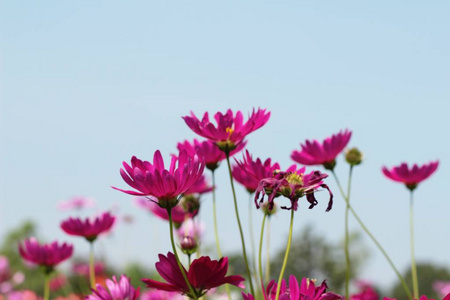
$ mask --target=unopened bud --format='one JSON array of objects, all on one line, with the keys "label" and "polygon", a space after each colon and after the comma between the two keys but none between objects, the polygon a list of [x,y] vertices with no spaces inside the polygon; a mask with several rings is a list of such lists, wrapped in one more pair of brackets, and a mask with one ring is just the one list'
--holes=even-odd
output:
[{"label": "unopened bud", "polygon": [[355,147],[356,148],[352,148],[346,151],[345,158],[348,163],[352,166],[358,165],[362,162],[363,156],[362,152],[361,152]]},{"label": "unopened bud", "polygon": [[274,214],[277,210],[276,206],[275,203],[271,211],[269,208],[269,202],[264,202],[262,205],[262,210],[265,215],[270,216]]},{"label": "unopened bud", "polygon": [[190,236],[184,236],[180,244],[182,252],[186,254],[190,255],[193,253],[197,250],[197,243],[194,238],[193,238]]},{"label": "unopened bud", "polygon": [[181,204],[185,212],[195,215],[198,211],[200,207],[200,202],[199,197],[191,194],[189,195],[184,195],[182,199]]}]

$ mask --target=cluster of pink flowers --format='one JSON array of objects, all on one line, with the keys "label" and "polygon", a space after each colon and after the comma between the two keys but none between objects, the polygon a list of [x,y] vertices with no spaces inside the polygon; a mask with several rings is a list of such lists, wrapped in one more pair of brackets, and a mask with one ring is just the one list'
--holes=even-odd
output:
[{"label": "cluster of pink flowers", "polygon": [[[244,289],[244,277],[240,275],[228,275],[228,258],[224,256],[215,261],[208,256],[201,256],[190,262],[191,254],[196,251],[203,229],[196,218],[201,206],[200,195],[216,191],[204,174],[205,167],[214,174],[221,161],[227,160],[231,177],[245,188],[254,198],[256,209],[264,204],[270,212],[274,208],[276,199],[281,196],[289,199],[291,205],[280,208],[296,212],[303,197],[310,210],[318,204],[315,193],[320,190],[326,190],[329,196],[326,211],[331,211],[333,204],[333,195],[326,181],[328,174],[315,170],[306,171],[306,167],[293,165],[284,170],[270,158],[264,159],[254,158],[247,149],[241,160],[235,158],[235,164],[231,170],[229,158],[243,150],[247,143],[245,139],[251,133],[265,125],[271,116],[265,109],[254,109],[245,122],[242,112],[229,110],[225,113],[217,112],[212,122],[206,112],[200,120],[193,112],[183,118],[189,129],[208,140],[201,141],[194,139],[192,143],[186,140],[177,145],[178,153],[172,156],[168,165],[164,163],[160,150],[155,151],[151,162],[133,156],[130,163],[124,162],[119,174],[131,190],[115,187],[119,191],[138,197],[134,199],[136,205],[161,219],[169,221],[171,240],[174,249],[173,232],[177,234],[182,252],[188,255],[189,264],[187,268],[182,264],[175,249],[165,255],[159,253],[159,260],[155,265],[156,270],[165,282],[147,278],[141,279],[150,290],[142,292],[131,285],[130,280],[126,275],[106,280],[106,286],[96,282],[95,275],[103,271],[103,265],[95,265],[92,258],[89,267],[84,265],[76,272],[91,277],[92,293],[84,299],[93,300],[179,299],[185,296],[196,299],[217,288],[227,284]],[[291,274],[288,283],[281,276],[279,281],[264,282],[261,277],[261,291],[265,300],[341,300],[346,297],[329,291],[325,280],[318,286],[314,280],[302,278],[300,282]],[[292,150],[291,159],[297,163],[308,166],[322,166],[333,174],[337,163],[337,157],[348,145],[353,132],[346,129],[322,141],[308,140],[301,144],[301,150]],[[61,244],[56,241],[48,244],[39,244],[35,238],[29,238],[19,245],[19,252],[23,259],[43,267],[47,277],[58,264],[70,258],[74,251],[73,246],[66,243]],[[118,218],[107,211],[94,218],[71,217],[61,222],[60,227],[66,234],[83,237],[92,244],[101,235],[110,232]],[[431,176],[438,168],[438,160],[421,166],[413,165],[410,169],[406,163],[391,168],[383,167],[382,171],[387,178],[404,184],[412,191],[424,180]],[[92,200],[82,197],[76,197],[60,205],[60,209],[79,209],[93,205]],[[360,292],[351,296],[350,300],[374,300],[380,297],[370,285],[362,285]],[[361,163],[363,155],[357,150],[347,150],[346,160],[352,167]],[[0,256],[0,283],[10,280],[10,276]],[[64,276],[54,278],[53,285],[54,290],[67,283]],[[254,300],[257,294],[242,291],[243,300]],[[450,300],[450,294],[444,295],[444,300]],[[418,300],[428,300],[425,295]]]}]

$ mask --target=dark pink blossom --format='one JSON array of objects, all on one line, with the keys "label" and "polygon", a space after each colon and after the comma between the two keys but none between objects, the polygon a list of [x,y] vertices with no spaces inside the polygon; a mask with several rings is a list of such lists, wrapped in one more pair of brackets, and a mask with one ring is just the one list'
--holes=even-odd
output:
[{"label": "dark pink blossom", "polygon": [[350,296],[350,300],[379,300],[380,297],[373,287],[369,284],[365,282],[361,281],[360,281],[358,282],[357,283],[359,291],[359,292]]},{"label": "dark pink blossom", "polygon": [[108,232],[114,224],[116,217],[112,215],[108,212],[106,212],[92,220],[89,218],[84,219],[70,217],[70,218],[66,220],[61,222],[60,226],[67,234],[71,235],[80,236],[85,238],[89,241],[94,241],[100,234]]},{"label": "dark pink blossom", "polygon": [[333,170],[336,163],[335,159],[339,153],[341,153],[348,143],[351,137],[352,132],[348,130],[345,130],[326,138],[322,143],[321,143],[316,140],[306,140],[304,144],[301,144],[301,151],[295,150],[291,153],[291,158],[296,162],[305,165],[323,165],[326,169]]},{"label": "dark pink blossom", "polygon": [[119,282],[114,275],[111,280],[107,278],[106,283],[107,289],[100,284],[96,284],[96,288],[91,290],[93,293],[85,298],[87,300],[136,300],[140,293],[140,288],[135,288],[130,284],[130,280],[124,275],[121,275]]},{"label": "dark pink blossom", "polygon": [[[169,217],[168,213],[166,209],[160,207],[157,203],[150,199],[143,197],[139,197],[134,200],[136,205],[149,211],[157,217],[168,221]],[[177,227],[181,225],[185,220],[192,218],[198,214],[198,210],[193,213],[187,212],[184,209],[182,205],[177,205],[171,209],[172,219],[174,223],[175,223]]]},{"label": "dark pink blossom", "polygon": [[172,156],[169,168],[165,169],[164,163],[160,151],[156,151],[152,163],[146,161],[142,161],[133,156],[131,162],[131,166],[124,162],[123,164],[124,168],[120,171],[121,175],[125,182],[137,191],[124,190],[116,188],[118,190],[132,195],[143,196],[153,196],[157,198],[160,206],[164,208],[169,208],[175,206],[178,202],[178,197],[189,189],[202,175],[204,168],[204,160],[196,155],[192,157],[188,155],[186,151],[182,150],[178,156]]},{"label": "dark pink blossom", "polygon": [[36,239],[32,237],[33,238],[26,239],[23,244],[19,244],[19,252],[23,259],[38,265],[45,267],[45,271],[48,273],[52,271],[54,267],[63,261],[71,257],[73,253],[73,246],[69,244],[65,243],[60,245],[57,241],[51,243],[40,245]]},{"label": "dark pink blossom", "polygon": [[[427,296],[423,295],[418,299],[415,300],[434,300],[436,299],[428,298]],[[450,300],[450,293],[446,295],[442,300]],[[398,300],[395,298],[383,297],[383,300]]]},{"label": "dark pink blossom", "polygon": [[395,166],[389,169],[387,167],[383,167],[382,170],[385,176],[394,181],[404,183],[408,189],[413,190],[417,187],[417,185],[429,177],[437,170],[440,161],[433,161],[429,163],[419,166],[415,163],[410,169],[407,164],[408,163],[403,163],[399,166]]},{"label": "dark pink blossom", "polygon": [[266,159],[263,163],[259,157],[255,161],[247,150],[243,156],[242,162],[235,159],[237,165],[233,166],[232,173],[234,179],[245,187],[249,193],[253,193],[257,188],[260,181],[265,178],[272,177],[274,172],[280,169],[279,163],[272,163],[270,158]]},{"label": "dark pink blossom", "polygon": [[184,192],[184,195],[192,195],[194,194],[199,195],[211,192],[213,190],[213,186],[209,184],[208,180],[206,178],[203,174],[202,176],[197,179],[191,186],[189,189]]},{"label": "dark pink blossom", "polygon": [[291,207],[280,207],[283,209],[292,209],[297,210],[299,198],[306,196],[307,201],[310,203],[309,210],[318,204],[313,193],[320,187],[327,189],[330,196],[328,205],[326,211],[331,210],[333,202],[333,195],[327,185],[322,182],[329,175],[319,172],[321,171],[313,171],[309,174],[305,174],[305,167],[298,169],[293,165],[284,172],[276,172],[272,177],[261,180],[256,190],[255,197],[255,203],[258,209],[261,203],[263,203],[265,195],[268,195],[268,209],[272,211],[274,204],[274,198],[282,195],[291,200]]},{"label": "dark pink blossom", "polygon": [[187,125],[196,133],[216,143],[222,151],[229,153],[242,143],[246,136],[266,124],[270,117],[270,112],[266,112],[266,109],[258,109],[257,111],[253,110],[247,121],[245,122],[241,111],[237,111],[235,116],[230,108],[225,114],[218,112],[214,115],[216,125],[210,121],[208,112],[206,112],[200,121],[192,111],[190,116],[183,117]]},{"label": "dark pink blossom", "polygon": [[[197,298],[202,296],[210,289],[226,284],[231,284],[243,288],[243,284],[244,278],[239,275],[226,276],[228,268],[228,258],[224,257],[219,260],[212,260],[208,257],[202,256],[191,263],[188,271],[184,270]],[[160,282],[150,279],[141,280],[150,288],[172,292],[178,292],[192,297],[175,258],[174,254],[169,252],[166,256],[159,254],[159,262],[154,265],[161,276],[167,283]]]},{"label": "dark pink blossom", "polygon": [[[207,169],[214,171],[218,167],[220,162],[226,158],[225,153],[221,150],[219,148],[216,143],[209,140],[204,141],[200,142],[196,139],[194,139],[193,144],[186,140],[182,143],[178,143],[177,148],[180,151],[185,150],[189,155],[193,156],[197,154],[205,159],[205,164]],[[230,152],[230,157],[244,148],[246,144],[246,141],[242,141],[234,150]]]}]

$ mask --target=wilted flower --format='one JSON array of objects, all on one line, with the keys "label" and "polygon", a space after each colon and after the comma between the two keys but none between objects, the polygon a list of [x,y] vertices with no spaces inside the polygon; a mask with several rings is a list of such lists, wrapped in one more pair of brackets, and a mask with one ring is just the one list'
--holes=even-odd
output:
[{"label": "wilted flower", "polygon": [[295,162],[305,165],[323,165],[326,169],[333,170],[336,164],[335,160],[337,156],[345,147],[348,143],[351,137],[352,132],[348,130],[345,130],[326,138],[322,143],[321,143],[316,140],[310,141],[306,140],[304,144],[301,144],[301,151],[295,150],[292,152],[291,157]]},{"label": "wilted flower", "polygon": [[283,209],[292,209],[297,210],[299,198],[306,196],[307,201],[310,203],[309,209],[313,208],[318,203],[313,193],[320,187],[327,189],[330,196],[328,205],[326,211],[331,210],[333,201],[333,195],[327,185],[322,182],[329,175],[319,172],[321,171],[313,171],[308,174],[304,174],[305,168],[303,167],[297,170],[296,166],[292,165],[286,172],[278,172],[273,175],[273,177],[261,180],[255,194],[255,202],[257,209],[264,200],[264,196],[268,194],[268,208],[273,210],[274,198],[281,195],[291,200],[291,207],[280,207]]},{"label": "wilted flower", "polygon": [[65,260],[71,257],[73,253],[73,246],[69,244],[65,243],[59,245],[57,241],[47,244],[40,245],[36,239],[34,237],[26,239],[23,244],[19,244],[19,252],[23,259],[33,263],[41,266],[45,268],[45,272],[49,273],[53,270],[56,265]]},{"label": "wilted flower", "polygon": [[96,288],[92,290],[92,294],[86,297],[86,300],[136,300],[140,293],[140,288],[135,288],[130,284],[130,280],[124,275],[121,275],[119,282],[114,275],[111,280],[109,279],[106,280],[106,285],[108,290],[101,285],[96,283]]},{"label": "wilted flower", "polygon": [[187,125],[196,133],[216,143],[220,149],[226,153],[229,153],[238,147],[247,135],[266,124],[270,117],[270,112],[268,112],[264,109],[253,110],[246,123],[243,120],[243,116],[241,111],[237,111],[235,116],[231,109],[230,109],[224,114],[217,112],[214,116],[216,124],[210,122],[208,112],[206,112],[201,120],[198,119],[192,111],[190,116],[183,117]]},{"label": "wilted flower", "polygon": [[[178,143],[177,148],[180,151],[185,150],[191,156],[197,155],[204,157],[205,161],[206,168],[213,171],[218,167],[220,162],[226,158],[225,153],[221,150],[219,148],[216,143],[209,140],[204,141],[200,142],[195,138],[192,144],[187,140],[182,143]],[[230,157],[244,148],[246,144],[246,141],[242,141],[234,150],[230,152]]]},{"label": "wilted flower", "polygon": [[274,172],[280,169],[279,163],[272,163],[270,157],[263,162],[258,157],[255,161],[247,150],[243,156],[243,160],[241,161],[236,160],[237,165],[233,166],[232,173],[234,179],[245,187],[249,193],[253,193],[257,188],[260,181],[265,178],[272,177]]},{"label": "wilted flower", "polygon": [[[203,295],[210,289],[226,284],[231,284],[243,288],[243,284],[244,278],[239,275],[226,276],[228,265],[228,258],[224,257],[219,260],[212,260],[208,257],[202,256],[191,263],[188,271],[185,270],[189,282],[193,288],[197,297],[201,297]],[[156,269],[163,279],[167,280],[167,283],[160,282],[150,279],[141,279],[149,288],[154,288],[159,290],[174,291],[191,296],[190,291],[185,281],[178,265],[174,254],[169,252],[166,256],[159,254],[159,262],[155,264]]]},{"label": "wilted flower", "polygon": [[410,169],[406,163],[402,163],[400,166],[395,166],[390,169],[383,167],[382,170],[385,176],[394,181],[400,182],[405,184],[407,188],[411,190],[411,191],[415,189],[419,183],[423,181],[432,175],[436,170],[439,164],[439,161],[433,161],[429,163],[419,166],[415,163]]},{"label": "wilted flower", "polygon": [[60,226],[66,233],[70,235],[81,236],[87,240],[91,242],[95,240],[97,236],[110,230],[114,223],[116,218],[108,212],[106,212],[92,220],[88,218],[83,220],[79,218],[70,218],[62,222]]},{"label": "wilted flower", "polygon": [[124,162],[123,164],[124,168],[120,171],[122,177],[127,184],[139,192],[134,191],[124,190],[113,187],[115,189],[132,195],[143,196],[153,196],[157,198],[160,206],[164,208],[173,208],[178,202],[178,197],[189,189],[202,175],[204,168],[204,160],[195,155],[191,158],[185,150],[179,152],[179,156],[172,156],[171,163],[169,169],[165,169],[164,163],[160,151],[156,151],[152,163],[146,161],[142,161],[133,156],[131,162],[131,166]]}]

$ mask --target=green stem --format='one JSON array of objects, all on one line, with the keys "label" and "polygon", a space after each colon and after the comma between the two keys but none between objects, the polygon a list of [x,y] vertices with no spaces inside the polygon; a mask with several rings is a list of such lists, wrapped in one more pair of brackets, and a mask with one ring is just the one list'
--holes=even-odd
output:
[{"label": "green stem", "polygon": [[192,265],[191,264],[191,254],[187,254],[188,258],[188,266]]},{"label": "green stem", "polygon": [[50,273],[46,273],[45,275],[44,286],[44,300],[49,300],[50,292]]},{"label": "green stem", "polygon": [[216,194],[215,189],[216,191],[215,180],[215,173],[213,169],[212,172],[212,182],[213,188],[212,192],[213,202],[213,219],[214,227],[215,239],[218,257],[221,258],[222,256],[222,254],[219,240],[218,229],[217,221],[216,204]]},{"label": "green stem", "polygon": [[268,214],[264,214],[263,220],[262,222],[260,238],[259,249],[258,259],[259,277],[260,275],[262,293],[264,296],[264,283],[263,279],[262,262],[262,249],[264,233],[265,223],[267,215]]},{"label": "green stem", "polygon": [[280,273],[277,285],[276,298],[274,299],[279,300],[281,285],[283,277],[287,263],[288,257],[289,255],[292,238],[293,228],[294,214],[294,210],[292,207],[291,211],[291,215],[289,233],[288,241],[287,243],[285,255]]},{"label": "green stem", "polygon": [[413,294],[415,299],[419,299],[419,289],[418,285],[417,268],[415,259],[414,242],[414,224],[413,203],[413,191],[411,191],[410,194],[410,236],[411,258],[411,268],[413,287]]},{"label": "green stem", "polygon": [[94,244],[92,240],[90,243],[90,252],[89,263],[89,267],[90,281],[91,289],[95,289],[95,283],[96,285],[95,277],[95,273],[94,254]]},{"label": "green stem", "polygon": [[[394,264],[384,249],[374,236],[365,225],[358,215],[355,211],[350,204],[348,204],[348,208],[359,224],[364,231],[370,238],[375,244],[381,252],[401,282],[403,288],[407,295],[410,300],[413,300],[413,298],[410,290],[403,277],[395,266]],[[342,195],[345,200],[345,195],[341,185],[338,179],[338,178],[334,172],[332,172]]]},{"label": "green stem", "polygon": [[177,251],[174,240],[173,231],[173,223],[171,211],[171,210],[170,206],[167,210],[169,218],[170,232],[170,238],[172,246],[173,251],[176,259],[176,261],[179,267],[183,277],[189,289],[190,293],[193,298],[197,300],[198,299],[197,295],[195,291],[191,285],[187,277],[185,270],[180,261],[178,256]]},{"label": "green stem", "polygon": [[[253,208],[254,210],[252,198],[253,193],[249,193],[249,199],[248,216],[249,230],[251,249],[251,256],[252,262],[251,260],[252,265],[253,273],[255,277],[255,281],[257,284],[258,280],[258,277],[256,259],[256,249],[254,236],[252,210],[253,212]],[[255,295],[257,299],[259,295]],[[260,279],[262,280],[262,276]]]},{"label": "green stem", "polygon": [[345,247],[346,266],[347,264],[346,272],[345,291],[345,295],[346,299],[350,299],[350,292],[349,285],[350,287],[351,267],[350,255],[349,246],[349,212],[350,196],[351,184],[353,165],[350,165],[349,178],[348,180],[347,195],[348,196],[344,197],[346,202],[345,219]]},{"label": "green stem", "polygon": [[244,236],[242,228],[238,210],[237,201],[234,185],[230,161],[229,152],[226,152],[226,158],[229,172],[229,176],[233,195],[234,204],[236,217],[239,229],[242,247],[243,255],[244,260],[249,280],[250,290],[252,295],[255,295],[252,281],[252,277],[248,262],[248,260],[246,252]]},{"label": "green stem", "polygon": [[[218,255],[219,258],[223,257],[221,250],[219,238],[217,220],[217,215],[216,210],[217,212],[216,205],[216,194],[215,189],[216,191],[215,178],[215,174],[214,170],[211,170],[212,174],[212,178],[213,192],[212,190],[213,196],[213,218],[214,228],[216,247]],[[228,298],[231,300],[231,292],[228,284],[226,284],[225,287]]]},{"label": "green stem", "polygon": [[270,221],[271,219],[269,214],[269,217],[267,226],[267,230],[266,237],[267,235],[266,248],[266,274],[265,282],[269,282],[270,280],[270,263],[271,265],[270,258],[270,229],[271,229],[270,225]]}]

